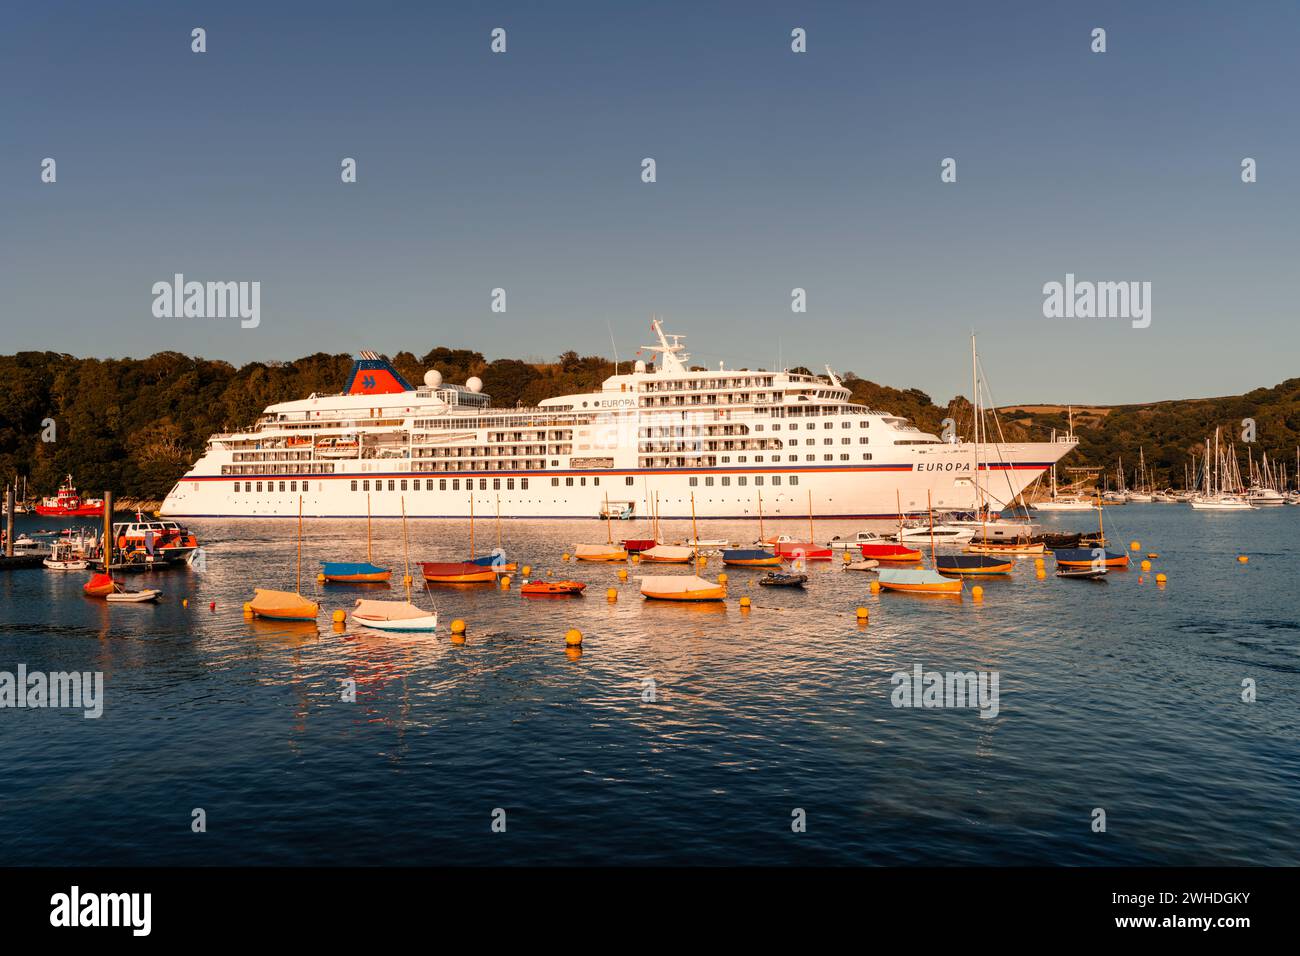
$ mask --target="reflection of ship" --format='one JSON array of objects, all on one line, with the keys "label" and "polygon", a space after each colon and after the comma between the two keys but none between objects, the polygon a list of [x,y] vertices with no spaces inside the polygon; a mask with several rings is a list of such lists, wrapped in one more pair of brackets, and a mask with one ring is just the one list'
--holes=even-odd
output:
[{"label": "reflection of ship", "polygon": [[78,493],[73,482],[72,476],[68,475],[55,496],[42,498],[34,507],[39,515],[50,517],[103,516],[104,504],[102,499],[87,498],[83,499]]},{"label": "reflection of ship", "polygon": [[212,435],[205,454],[165,497],[162,514],[201,516],[292,516],[300,494],[307,515],[361,517],[369,491],[376,515],[397,517],[404,493],[409,516],[464,517],[470,512],[472,495],[498,500],[504,517],[584,517],[601,513],[607,496],[628,517],[648,515],[657,493],[662,517],[689,518],[692,493],[699,517],[742,518],[751,515],[756,490],[762,489],[768,517],[807,517],[809,491],[815,516],[879,518],[925,513],[928,497],[940,513],[976,508],[975,468],[986,474],[979,497],[993,508],[1009,502],[1075,445],[1071,442],[982,443],[977,457],[968,443],[924,433],[899,416],[850,402],[851,390],[831,371],[822,377],[797,372],[692,368],[679,336],[665,334],[655,321],[657,362],[610,376],[597,391],[546,399],[534,408],[493,409],[477,377],[453,386],[429,370],[421,387],[412,388],[388,361],[373,353],[361,353],[341,395],[319,395],[269,406],[249,431]]}]

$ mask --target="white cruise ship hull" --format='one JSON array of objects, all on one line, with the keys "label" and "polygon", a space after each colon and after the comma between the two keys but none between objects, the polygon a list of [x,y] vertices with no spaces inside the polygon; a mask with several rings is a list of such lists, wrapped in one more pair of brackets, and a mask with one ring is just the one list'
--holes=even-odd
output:
[{"label": "white cruise ship hull", "polygon": [[[368,504],[374,517],[400,517],[403,497],[408,518],[468,518],[471,490],[479,517],[497,513],[510,518],[596,518],[607,502],[631,503],[630,517],[647,518],[655,501],[662,518],[690,518],[693,506],[697,519],[757,517],[760,492],[766,518],[807,517],[810,506],[814,516],[832,518],[895,518],[900,504],[906,514],[925,514],[928,500],[936,511],[975,509],[973,454],[969,446],[944,444],[881,449],[880,462],[858,465],[811,467],[769,465],[701,470],[643,470],[500,472],[473,474],[422,474],[374,462],[370,471],[351,473],[338,466],[339,473],[300,479],[251,475],[234,478],[205,473],[201,463],[172,489],[160,512],[168,517],[296,517],[300,494],[305,515],[323,517],[365,517]],[[1075,446],[1062,443],[984,445],[983,454],[997,463],[982,466],[984,495],[993,506],[1009,502]]]}]

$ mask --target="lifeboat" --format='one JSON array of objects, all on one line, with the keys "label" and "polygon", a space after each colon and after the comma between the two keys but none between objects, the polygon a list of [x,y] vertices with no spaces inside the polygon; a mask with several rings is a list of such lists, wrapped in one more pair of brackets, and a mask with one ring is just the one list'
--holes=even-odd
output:
[{"label": "lifeboat", "polygon": [[641,594],[649,599],[690,602],[701,601],[720,601],[726,598],[726,587],[694,575],[665,575],[663,576],[646,576],[641,579]]},{"label": "lifeboat", "polygon": [[860,548],[864,558],[877,560],[883,563],[901,563],[918,562],[922,560],[922,551],[899,544],[861,544]]},{"label": "lifeboat", "polygon": [[496,571],[490,566],[483,566],[468,562],[435,563],[422,561],[421,566],[424,579],[432,583],[449,583],[456,584],[494,582],[496,578]]},{"label": "lifeboat", "polygon": [[520,594],[531,596],[580,595],[587,587],[586,583],[573,581],[559,581],[555,582],[539,581],[531,581],[520,586]]}]

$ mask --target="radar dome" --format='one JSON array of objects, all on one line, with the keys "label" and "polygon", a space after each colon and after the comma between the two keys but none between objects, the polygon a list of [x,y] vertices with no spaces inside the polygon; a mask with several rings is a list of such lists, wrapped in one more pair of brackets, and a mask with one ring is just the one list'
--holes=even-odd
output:
[{"label": "radar dome", "polygon": [[438,370],[430,369],[424,374],[424,381],[426,385],[431,388],[438,388],[442,383],[442,375]]},{"label": "radar dome", "polygon": [[646,364],[644,360],[636,360],[634,368],[636,373],[646,373]]},{"label": "radar dome", "polygon": [[466,381],[466,388],[471,392],[476,393],[480,392],[483,386],[483,381],[477,376],[471,377]]}]

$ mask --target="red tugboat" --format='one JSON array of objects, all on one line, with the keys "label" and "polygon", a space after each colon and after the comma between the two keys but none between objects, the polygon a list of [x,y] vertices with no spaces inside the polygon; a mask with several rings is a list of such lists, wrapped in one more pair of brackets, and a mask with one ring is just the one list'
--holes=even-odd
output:
[{"label": "red tugboat", "polygon": [[104,500],[95,498],[83,498],[78,494],[71,475],[68,475],[55,496],[42,498],[34,507],[39,515],[53,517],[101,517],[104,511]]}]

